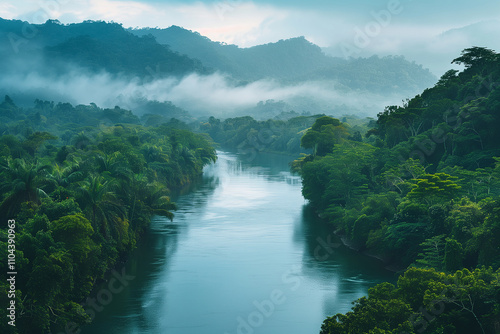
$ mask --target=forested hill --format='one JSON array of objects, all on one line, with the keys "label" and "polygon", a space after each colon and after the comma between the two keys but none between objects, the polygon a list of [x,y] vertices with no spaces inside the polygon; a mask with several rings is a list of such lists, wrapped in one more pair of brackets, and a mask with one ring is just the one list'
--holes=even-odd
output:
[{"label": "forested hill", "polygon": [[326,56],[319,47],[307,41],[304,37],[300,37],[245,49],[238,46],[215,42],[197,33],[175,26],[165,29],[133,29],[129,31],[140,36],[144,36],[150,34],[156,38],[159,43],[170,46],[174,50],[200,60],[207,66],[225,72],[230,73],[239,78],[246,80],[255,80],[267,77],[290,79],[305,75],[325,67],[342,62],[341,59],[336,59]]},{"label": "forested hill", "polygon": [[[322,52],[321,48],[308,41],[303,36],[248,48],[239,48],[238,46],[215,42],[197,33],[175,26],[165,29],[131,29],[130,31],[140,36],[153,35],[159,43],[170,46],[171,49],[199,60],[206,66],[220,71],[229,73],[242,80],[256,80],[264,78],[272,78],[290,81],[321,80],[335,80],[352,89],[371,89],[371,91],[390,90],[396,88],[400,91],[421,90],[435,83],[435,77],[426,69],[401,57],[346,59],[329,57]],[[365,82],[377,82],[377,86],[367,86]]]},{"label": "forested hill", "polygon": [[437,84],[399,106],[389,106],[381,113],[364,138],[349,138],[349,126],[332,117],[319,117],[301,139],[302,147],[313,149],[313,153],[294,162],[303,179],[303,194],[353,247],[375,254],[404,272],[395,285],[385,283],[370,289],[368,296],[355,301],[352,312],[335,315],[325,320],[320,334],[345,333],[464,333],[498,333],[500,314],[500,132],[500,54],[486,48],[471,47],[452,62],[466,66],[462,72],[451,70],[444,74]]},{"label": "forested hill", "polygon": [[[44,67],[57,72],[68,70],[62,64],[73,64],[96,72],[105,71],[114,74],[119,73],[142,77],[177,75],[184,75],[195,72],[204,73],[210,73],[199,62],[171,50],[167,47],[159,44],[151,36],[139,37],[126,31],[120,24],[90,21],[76,24],[61,25],[58,21],[50,20],[43,24],[31,24],[21,21],[4,20],[0,18],[0,38],[2,45],[0,52],[4,59],[0,67],[4,66],[3,70],[9,70],[10,63],[5,60],[14,58],[29,59],[23,63],[18,65],[28,66],[36,59],[40,58]],[[43,67],[37,62],[38,67]]]},{"label": "forested hill", "polygon": [[[100,21],[86,21],[81,23],[64,25],[55,20],[49,20],[43,24],[31,24],[17,20],[5,20],[0,18],[0,38],[3,42],[0,51],[4,60],[30,58],[22,66],[27,66],[37,58],[42,58],[44,67],[61,73],[68,69],[61,64],[73,64],[96,72],[104,71],[142,77],[161,77],[171,75],[184,75],[195,72],[203,74],[219,71],[229,74],[237,80],[253,81],[265,78],[281,80],[287,82],[302,82],[310,80],[320,80],[335,81],[346,88],[367,90],[375,93],[399,91],[403,94],[422,89],[434,83],[436,78],[420,65],[408,61],[401,57],[346,59],[329,57],[322,52],[321,48],[302,37],[246,48],[214,42],[196,33],[174,26],[167,29],[124,29],[119,23],[108,23]],[[4,61],[0,66],[4,70],[8,70],[12,67],[10,62]],[[376,85],[366,84],[375,81]]]},{"label": "forested hill", "polygon": [[[265,104],[269,107],[279,106],[278,113],[295,111],[301,114],[313,114],[330,113],[372,116],[386,105],[414,95],[437,80],[428,70],[399,56],[350,59],[335,58],[325,55],[320,48],[302,37],[246,48],[214,42],[196,33],[177,27],[165,29],[125,29],[120,23],[93,21],[64,25],[55,20],[49,20],[43,24],[32,24],[22,21],[0,19],[0,70],[3,75],[0,81],[0,90],[27,108],[35,98],[51,101],[67,101],[73,104],[86,104],[93,102],[108,108],[118,105],[139,112],[151,113],[151,102],[157,106],[166,103],[197,116],[234,117],[248,115],[261,119],[272,117],[277,113],[261,112],[259,105]],[[211,98],[209,104],[204,101],[201,87],[211,84],[219,91],[218,99]],[[235,97],[240,93],[246,95],[244,99]],[[97,91],[90,96],[83,91]]]}]

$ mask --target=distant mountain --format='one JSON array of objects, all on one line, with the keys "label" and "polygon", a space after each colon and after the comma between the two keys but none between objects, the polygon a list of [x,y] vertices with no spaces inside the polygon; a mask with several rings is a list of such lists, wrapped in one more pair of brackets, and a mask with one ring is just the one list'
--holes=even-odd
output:
[{"label": "distant mountain", "polygon": [[308,75],[306,79],[325,80],[330,80],[335,79],[343,86],[353,89],[373,92],[381,94],[398,92],[411,94],[423,87],[430,87],[436,82],[436,78],[428,70],[424,70],[421,65],[408,61],[402,56],[389,56],[383,57],[373,56],[368,58],[357,58],[344,61],[329,67],[323,68]]},{"label": "distant mountain", "polygon": [[128,29],[133,33],[139,36],[154,36],[159,43],[169,46],[173,50],[199,60],[207,67],[230,74],[237,79],[248,81],[270,78],[288,82],[300,82],[308,80],[333,80],[350,89],[369,90],[375,92],[389,92],[395,89],[405,93],[418,91],[432,85],[436,82],[436,77],[427,70],[413,62],[406,61],[403,57],[373,57],[369,58],[345,59],[326,55],[320,47],[308,41],[303,37],[299,37],[249,48],[239,48],[238,46],[215,42],[197,33],[175,26],[164,29]]},{"label": "distant mountain", "polygon": [[[12,21],[0,19],[0,40],[15,41],[4,46],[2,52],[5,58],[29,56],[38,51],[48,67],[60,67],[60,63],[53,64],[57,62],[71,63],[97,72],[104,70],[115,75],[119,73],[142,77],[151,76],[183,75],[196,72],[205,74],[209,72],[197,61],[173,51],[167,47],[159,44],[150,36],[139,37],[125,30],[120,24],[89,21],[76,24],[62,25],[58,21],[50,20],[43,24],[27,26],[27,22],[19,21]],[[10,44],[11,48],[6,47]]]},{"label": "distant mountain", "polygon": [[214,70],[229,74],[241,83],[263,79],[272,79],[287,83],[294,83],[313,80],[336,81],[339,87],[357,90],[367,90],[378,93],[392,92],[396,89],[403,94],[413,93],[430,86],[436,82],[436,78],[421,66],[399,57],[344,59],[327,56],[320,47],[300,37],[247,48],[215,42],[197,33],[175,26],[165,29],[124,29],[120,24],[90,21],[74,24],[64,25],[55,20],[50,20],[43,24],[30,25],[22,21],[0,19],[0,40],[4,40],[2,52],[3,58],[30,56],[40,50],[46,67],[62,70],[58,62],[71,63],[98,72],[104,70],[113,74],[123,74],[142,77],[151,77],[180,76],[191,73],[207,74]]},{"label": "distant mountain", "polygon": [[[461,45],[454,46],[455,50],[452,51],[456,54],[464,48],[470,47],[472,44],[479,46],[493,48],[500,48],[500,42],[498,39],[498,33],[500,30],[500,20],[490,20],[479,22],[462,27],[446,31],[436,37],[439,43],[452,43],[458,41],[462,41]],[[497,41],[496,45],[491,45],[491,41]],[[456,48],[461,47],[460,50]]]},{"label": "distant mountain", "polygon": [[140,36],[152,35],[160,44],[167,45],[173,50],[191,57],[202,61],[205,66],[229,73],[235,73],[237,66],[234,56],[240,54],[240,49],[235,45],[227,45],[212,41],[208,38],[200,35],[199,33],[190,31],[177,26],[172,26],[166,29],[149,28],[139,29],[129,29],[130,33]]},{"label": "distant mountain", "polygon": [[[484,47],[498,51],[500,51],[500,40],[498,36],[500,29],[500,20],[487,20],[478,22],[446,31],[425,42],[426,44],[416,50],[413,58],[419,61],[424,62],[439,76],[443,74],[450,69],[450,59],[454,59],[463,50],[473,46]],[[439,64],[449,64],[438,72]],[[455,66],[455,68],[461,70],[461,66]]]},{"label": "distant mountain", "polygon": [[[302,37],[246,48],[215,42],[197,33],[175,26],[165,29],[125,29],[121,24],[91,21],[65,25],[53,19],[41,24],[32,24],[16,20],[0,20],[0,93],[10,95],[24,105],[30,105],[35,98],[86,104],[94,102],[109,108],[119,105],[146,115],[159,115],[163,117],[190,118],[187,113],[201,115],[234,116],[249,113],[264,118],[294,112],[301,114],[322,113],[375,115],[387,105],[396,103],[433,85],[437,80],[428,70],[399,56],[377,57],[350,59],[337,58],[326,55],[321,48]],[[156,122],[161,118],[155,117],[150,122]]]},{"label": "distant mountain", "polygon": [[165,29],[134,29],[128,30],[139,36],[153,35],[159,43],[169,46],[173,50],[199,60],[206,66],[224,72],[229,73],[239,79],[252,81],[264,78],[289,79],[304,75],[329,65],[335,61],[333,58],[325,56],[319,47],[309,42],[303,37],[299,37],[249,48],[239,48],[238,46],[215,42],[197,33],[175,26]]},{"label": "distant mountain", "polygon": [[[420,64],[424,64],[436,77],[440,77],[445,73],[452,68],[459,70],[463,69],[462,67],[450,64],[451,60],[457,57],[462,50],[475,46],[484,47],[498,51],[500,50],[500,39],[497,37],[500,30],[500,19],[480,21],[474,23],[461,26],[456,22],[452,28],[444,31],[438,30],[436,35],[423,38],[408,38],[395,45],[395,53],[406,57]],[[342,46],[351,45],[353,41],[348,39],[330,46],[322,48],[326,54],[332,56],[343,57],[345,53]],[[359,56],[365,57],[369,57],[372,49],[377,44],[376,39],[374,39],[371,47],[359,50]]]}]

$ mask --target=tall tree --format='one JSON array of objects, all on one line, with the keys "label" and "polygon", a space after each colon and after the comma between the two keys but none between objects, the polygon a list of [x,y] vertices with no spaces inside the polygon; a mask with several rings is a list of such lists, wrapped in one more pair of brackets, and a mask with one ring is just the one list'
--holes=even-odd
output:
[{"label": "tall tree", "polygon": [[411,200],[415,200],[420,202],[424,202],[428,204],[434,204],[441,201],[450,201],[455,195],[456,197],[458,191],[461,187],[454,182],[457,178],[444,173],[438,173],[434,174],[426,174],[416,180],[416,183],[411,191],[408,193],[407,198]]},{"label": "tall tree", "polygon": [[101,232],[103,236],[110,238],[111,233],[118,234],[117,224],[120,224],[126,217],[126,213],[125,209],[118,200],[115,193],[112,190],[112,181],[105,181],[102,176],[95,175],[91,175],[87,180],[83,181],[78,189],[79,197],[79,202],[89,218],[94,228]]},{"label": "tall tree", "polygon": [[332,152],[333,147],[337,144],[341,143],[344,139],[348,137],[348,132],[344,125],[337,119],[328,116],[324,116],[317,119],[310,129],[305,133],[301,140],[301,146],[307,149],[313,149],[313,155],[323,156]]},{"label": "tall tree", "polygon": [[1,169],[4,181],[1,186],[2,193],[8,194],[3,200],[0,206],[0,212],[6,216],[11,217],[19,210],[21,203],[26,202],[32,202],[39,204],[41,198],[48,197],[42,187],[50,182],[48,171],[50,166],[41,164],[37,162],[28,162],[23,159],[9,159],[5,165],[1,166]]}]

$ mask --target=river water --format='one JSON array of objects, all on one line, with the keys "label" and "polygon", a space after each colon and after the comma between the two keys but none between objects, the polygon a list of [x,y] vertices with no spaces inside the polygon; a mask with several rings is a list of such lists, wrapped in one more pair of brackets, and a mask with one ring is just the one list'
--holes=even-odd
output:
[{"label": "river water", "polygon": [[84,328],[82,333],[125,334],[140,333],[207,334],[297,334],[318,333],[325,317],[349,310],[353,300],[367,294],[368,288],[384,281],[394,281],[394,274],[384,269],[381,263],[344,247],[332,233],[331,228],[316,217],[302,196],[300,178],[290,174],[288,164],[291,157],[261,154],[251,160],[234,154],[219,152],[218,162],[205,168],[203,178],[187,192],[174,197],[178,207],[173,222],[162,218],[153,219],[150,230],[125,266],[118,269],[119,273],[128,275],[121,282],[123,287],[113,286],[111,294],[105,283],[97,297],[96,315],[92,324]]}]

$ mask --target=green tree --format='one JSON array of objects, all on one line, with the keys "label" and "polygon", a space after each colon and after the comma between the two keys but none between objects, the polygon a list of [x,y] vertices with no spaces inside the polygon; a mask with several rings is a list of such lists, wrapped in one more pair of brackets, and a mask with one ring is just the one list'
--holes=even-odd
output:
[{"label": "green tree", "polygon": [[100,232],[104,237],[111,238],[111,233],[118,234],[118,226],[126,217],[126,213],[123,206],[119,202],[115,194],[112,190],[112,185],[111,181],[104,181],[103,177],[94,175],[91,175],[87,180],[83,181],[78,189],[80,205],[84,210],[92,223],[92,226]]},{"label": "green tree", "polygon": [[71,253],[75,262],[82,263],[94,246],[94,242],[90,239],[94,231],[90,222],[81,214],[76,214],[74,215],[65,216],[51,223],[51,230],[54,237],[54,241],[59,242],[63,242],[65,246]]},{"label": "green tree", "polygon": [[445,259],[445,255],[449,253],[445,253],[445,244],[443,240],[446,235],[439,235],[428,239],[421,243],[420,246],[423,252],[418,254],[419,257],[416,261],[416,266],[424,268],[433,268],[439,271],[443,269],[443,263]]},{"label": "green tree", "polygon": [[485,218],[485,214],[480,205],[471,201],[467,198],[462,198],[461,200],[455,202],[445,220],[445,222],[455,239],[459,242],[464,244],[473,238],[473,234],[475,229],[482,225]]},{"label": "green tree", "polygon": [[411,190],[412,186],[411,180],[419,178],[425,174],[425,167],[421,164],[419,160],[415,160],[410,158],[404,162],[399,164],[396,166],[386,170],[381,175],[385,182],[388,187],[397,189],[402,195],[405,195]]},{"label": "green tree", "polygon": [[451,63],[459,64],[463,64],[467,68],[478,67],[483,66],[488,63],[499,60],[498,54],[493,51],[493,50],[482,47],[470,47],[472,48],[467,48],[463,50],[460,57],[454,59]]},{"label": "green tree", "polygon": [[420,178],[415,180],[416,182],[412,190],[408,194],[406,198],[429,204],[433,204],[445,201],[449,201],[457,195],[457,192],[461,187],[453,181],[457,179],[457,178],[444,173],[438,173],[434,174],[425,174]]},{"label": "green tree", "polygon": [[500,288],[500,271],[493,272],[491,268],[485,269],[476,269],[472,272],[466,269],[459,270],[453,274],[445,277],[432,283],[424,294],[424,304],[427,305],[440,301],[454,306],[454,310],[462,314],[471,316],[473,320],[467,322],[463,325],[468,333],[477,332],[486,333],[484,322],[492,317],[493,314],[498,315],[498,310],[494,310],[499,306],[498,297],[498,292]]},{"label": "green tree", "polygon": [[324,116],[317,119],[310,129],[306,131],[301,140],[301,146],[307,149],[313,149],[313,155],[323,156],[331,152],[335,144],[341,143],[344,139],[348,137],[348,132],[344,125],[337,119],[328,116]]},{"label": "green tree", "polygon": [[[374,157],[377,151],[375,147],[363,143],[351,142],[351,143],[337,146],[331,154],[322,159],[329,166],[328,173],[328,180],[323,196],[325,201],[330,204],[344,205],[349,202],[358,199],[363,194],[367,193],[369,185],[372,181],[372,174],[374,166]],[[305,184],[303,190],[307,189]]]},{"label": "green tree", "polygon": [[0,212],[6,217],[13,217],[19,211],[21,203],[26,202],[40,203],[40,199],[48,196],[42,188],[50,182],[48,171],[50,167],[47,165],[42,165],[37,162],[28,162],[23,159],[9,159],[6,165],[1,166],[2,170],[3,180],[1,187],[2,192],[7,194],[0,206]]},{"label": "green tree", "polygon": [[445,86],[458,78],[457,76],[458,70],[449,70],[443,74],[436,85],[441,86]]},{"label": "green tree", "polygon": [[463,266],[464,252],[462,244],[456,240],[451,238],[447,238],[446,240],[444,254],[444,269],[448,272],[454,272],[464,267]]},{"label": "green tree", "polygon": [[470,243],[470,248],[477,252],[478,256],[478,264],[487,266],[492,265],[496,268],[500,267],[500,199],[487,199],[480,202],[485,222],[472,230],[473,237]]},{"label": "green tree", "polygon": [[69,253],[63,249],[59,249],[49,253],[42,251],[39,252],[34,262],[32,271],[26,287],[26,300],[24,303],[25,317],[29,319],[32,327],[28,332],[36,332],[40,330],[46,331],[50,331],[51,323],[58,315],[61,306],[60,301],[69,298],[74,286],[73,274],[74,264]]},{"label": "green tree", "polygon": [[30,155],[34,157],[39,148],[43,145],[45,141],[50,140],[55,140],[58,138],[57,137],[47,132],[36,132],[32,134],[22,143],[23,146]]},{"label": "green tree", "polygon": [[338,314],[325,320],[322,325],[320,334],[325,334],[350,333],[354,334],[371,333],[400,333],[404,332],[413,333],[412,325],[410,319],[413,312],[410,306],[402,300],[398,298],[398,293],[395,287],[389,283],[383,283],[369,289],[368,297],[363,297],[355,301],[352,310],[346,314]]},{"label": "green tree", "polygon": [[127,161],[123,155],[119,152],[115,152],[111,154],[98,154],[95,156],[96,172],[103,176],[110,178],[111,177],[118,179],[122,179],[127,182],[132,172],[128,167]]}]

